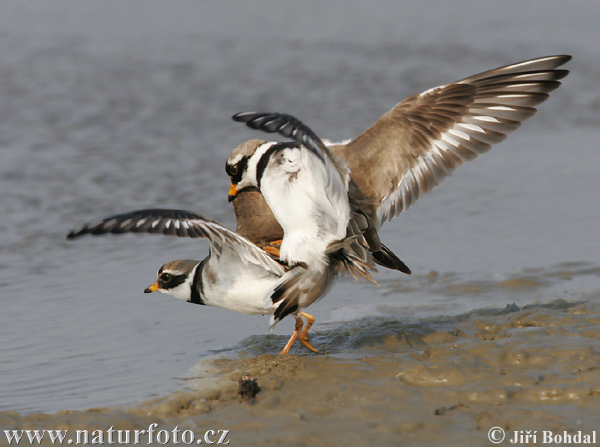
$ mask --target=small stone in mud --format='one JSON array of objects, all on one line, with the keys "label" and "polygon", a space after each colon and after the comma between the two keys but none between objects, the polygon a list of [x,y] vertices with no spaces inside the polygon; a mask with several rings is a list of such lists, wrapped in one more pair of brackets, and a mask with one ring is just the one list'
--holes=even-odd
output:
[{"label": "small stone in mud", "polygon": [[434,412],[434,415],[445,415],[448,411],[452,411],[457,409],[460,408],[469,408],[468,406],[461,404],[463,403],[459,403],[448,407],[441,407],[437,408]]},{"label": "small stone in mud", "polygon": [[240,394],[242,398],[246,398],[250,399],[254,398],[261,390],[255,378],[248,375],[245,375],[240,378],[239,383],[239,389],[238,393]]}]

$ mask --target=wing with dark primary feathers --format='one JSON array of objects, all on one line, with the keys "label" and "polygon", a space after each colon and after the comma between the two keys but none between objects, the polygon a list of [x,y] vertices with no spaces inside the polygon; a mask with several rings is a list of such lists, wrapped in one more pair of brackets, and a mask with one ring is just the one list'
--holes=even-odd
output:
[{"label": "wing with dark primary feathers", "polygon": [[440,86],[407,98],[385,114],[365,132],[342,148],[344,154],[333,153],[347,161],[352,172],[352,178],[362,192],[382,224],[405,210],[466,161],[474,159],[502,140],[536,112],[535,106],[549,98],[549,93],[560,86],[560,81],[569,71],[557,68],[571,60],[569,55],[557,55],[530,60],[502,67],[469,77],[451,84]]},{"label": "wing with dark primary feathers", "polygon": [[284,267],[247,239],[215,221],[185,210],[145,209],[112,216],[90,222],[72,231],[66,236],[69,240],[88,234],[92,235],[134,233],[145,233],[194,238],[206,238],[209,242],[212,255],[219,256],[226,250],[231,251],[245,263],[255,264],[278,275],[284,275]]}]

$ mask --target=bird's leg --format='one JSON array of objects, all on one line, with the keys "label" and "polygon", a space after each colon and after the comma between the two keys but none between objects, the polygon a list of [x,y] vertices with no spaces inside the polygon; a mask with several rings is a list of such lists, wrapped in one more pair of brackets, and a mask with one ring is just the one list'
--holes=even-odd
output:
[{"label": "bird's leg", "polygon": [[306,318],[307,324],[302,332],[300,333],[298,338],[302,345],[313,352],[318,353],[318,351],[308,339],[308,331],[313,324],[315,320],[314,316],[311,315],[304,312],[298,312],[298,316]]},{"label": "bird's leg", "polygon": [[296,319],[295,329],[293,333],[287,343],[283,349],[280,353],[280,355],[284,354],[288,354],[289,351],[294,342],[298,336],[303,327],[303,321],[300,317],[296,316],[293,317]]}]

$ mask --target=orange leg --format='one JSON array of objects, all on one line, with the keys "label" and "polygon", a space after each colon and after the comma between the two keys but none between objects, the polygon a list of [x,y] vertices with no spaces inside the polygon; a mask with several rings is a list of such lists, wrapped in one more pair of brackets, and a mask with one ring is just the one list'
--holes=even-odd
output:
[{"label": "orange leg", "polygon": [[303,321],[300,317],[296,316],[293,317],[297,320],[296,321],[295,330],[294,331],[287,343],[283,349],[280,353],[280,355],[287,354],[288,354],[289,351],[294,342],[300,333],[303,327]]},{"label": "orange leg", "polygon": [[298,338],[302,345],[313,352],[318,353],[318,351],[308,339],[308,332],[312,325],[314,324],[315,320],[314,316],[311,315],[304,312],[298,312],[298,316],[306,318],[307,324],[304,329],[299,335]]},{"label": "orange leg", "polygon": [[283,240],[281,239],[273,241],[272,242],[271,240],[270,245],[277,246],[281,246]]}]

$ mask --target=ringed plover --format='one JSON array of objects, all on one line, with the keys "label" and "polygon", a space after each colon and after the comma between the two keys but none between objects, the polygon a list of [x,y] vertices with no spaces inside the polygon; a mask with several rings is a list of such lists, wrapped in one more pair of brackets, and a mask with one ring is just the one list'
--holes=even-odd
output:
[{"label": "ringed plover", "polygon": [[[157,281],[143,291],[147,293],[158,291],[194,304],[220,307],[242,313],[258,315],[273,314],[286,302],[269,300],[271,292],[290,269],[246,238],[215,221],[189,211],[164,209],[145,209],[112,216],[87,223],[69,233],[66,238],[74,239],[84,235],[120,234],[128,232],[158,234],[194,238],[206,238],[210,245],[210,254],[203,260],[177,260],[166,263],[158,270]],[[297,308],[293,311],[296,322],[295,330],[280,354],[287,354],[296,338],[308,349],[318,352],[308,339],[308,331],[314,321],[313,317]],[[307,324],[305,328],[301,317],[306,318]],[[332,271],[329,280],[337,273]],[[244,193],[239,199],[245,200]],[[242,217],[242,226],[246,223]],[[327,288],[329,283],[322,285]]]}]

